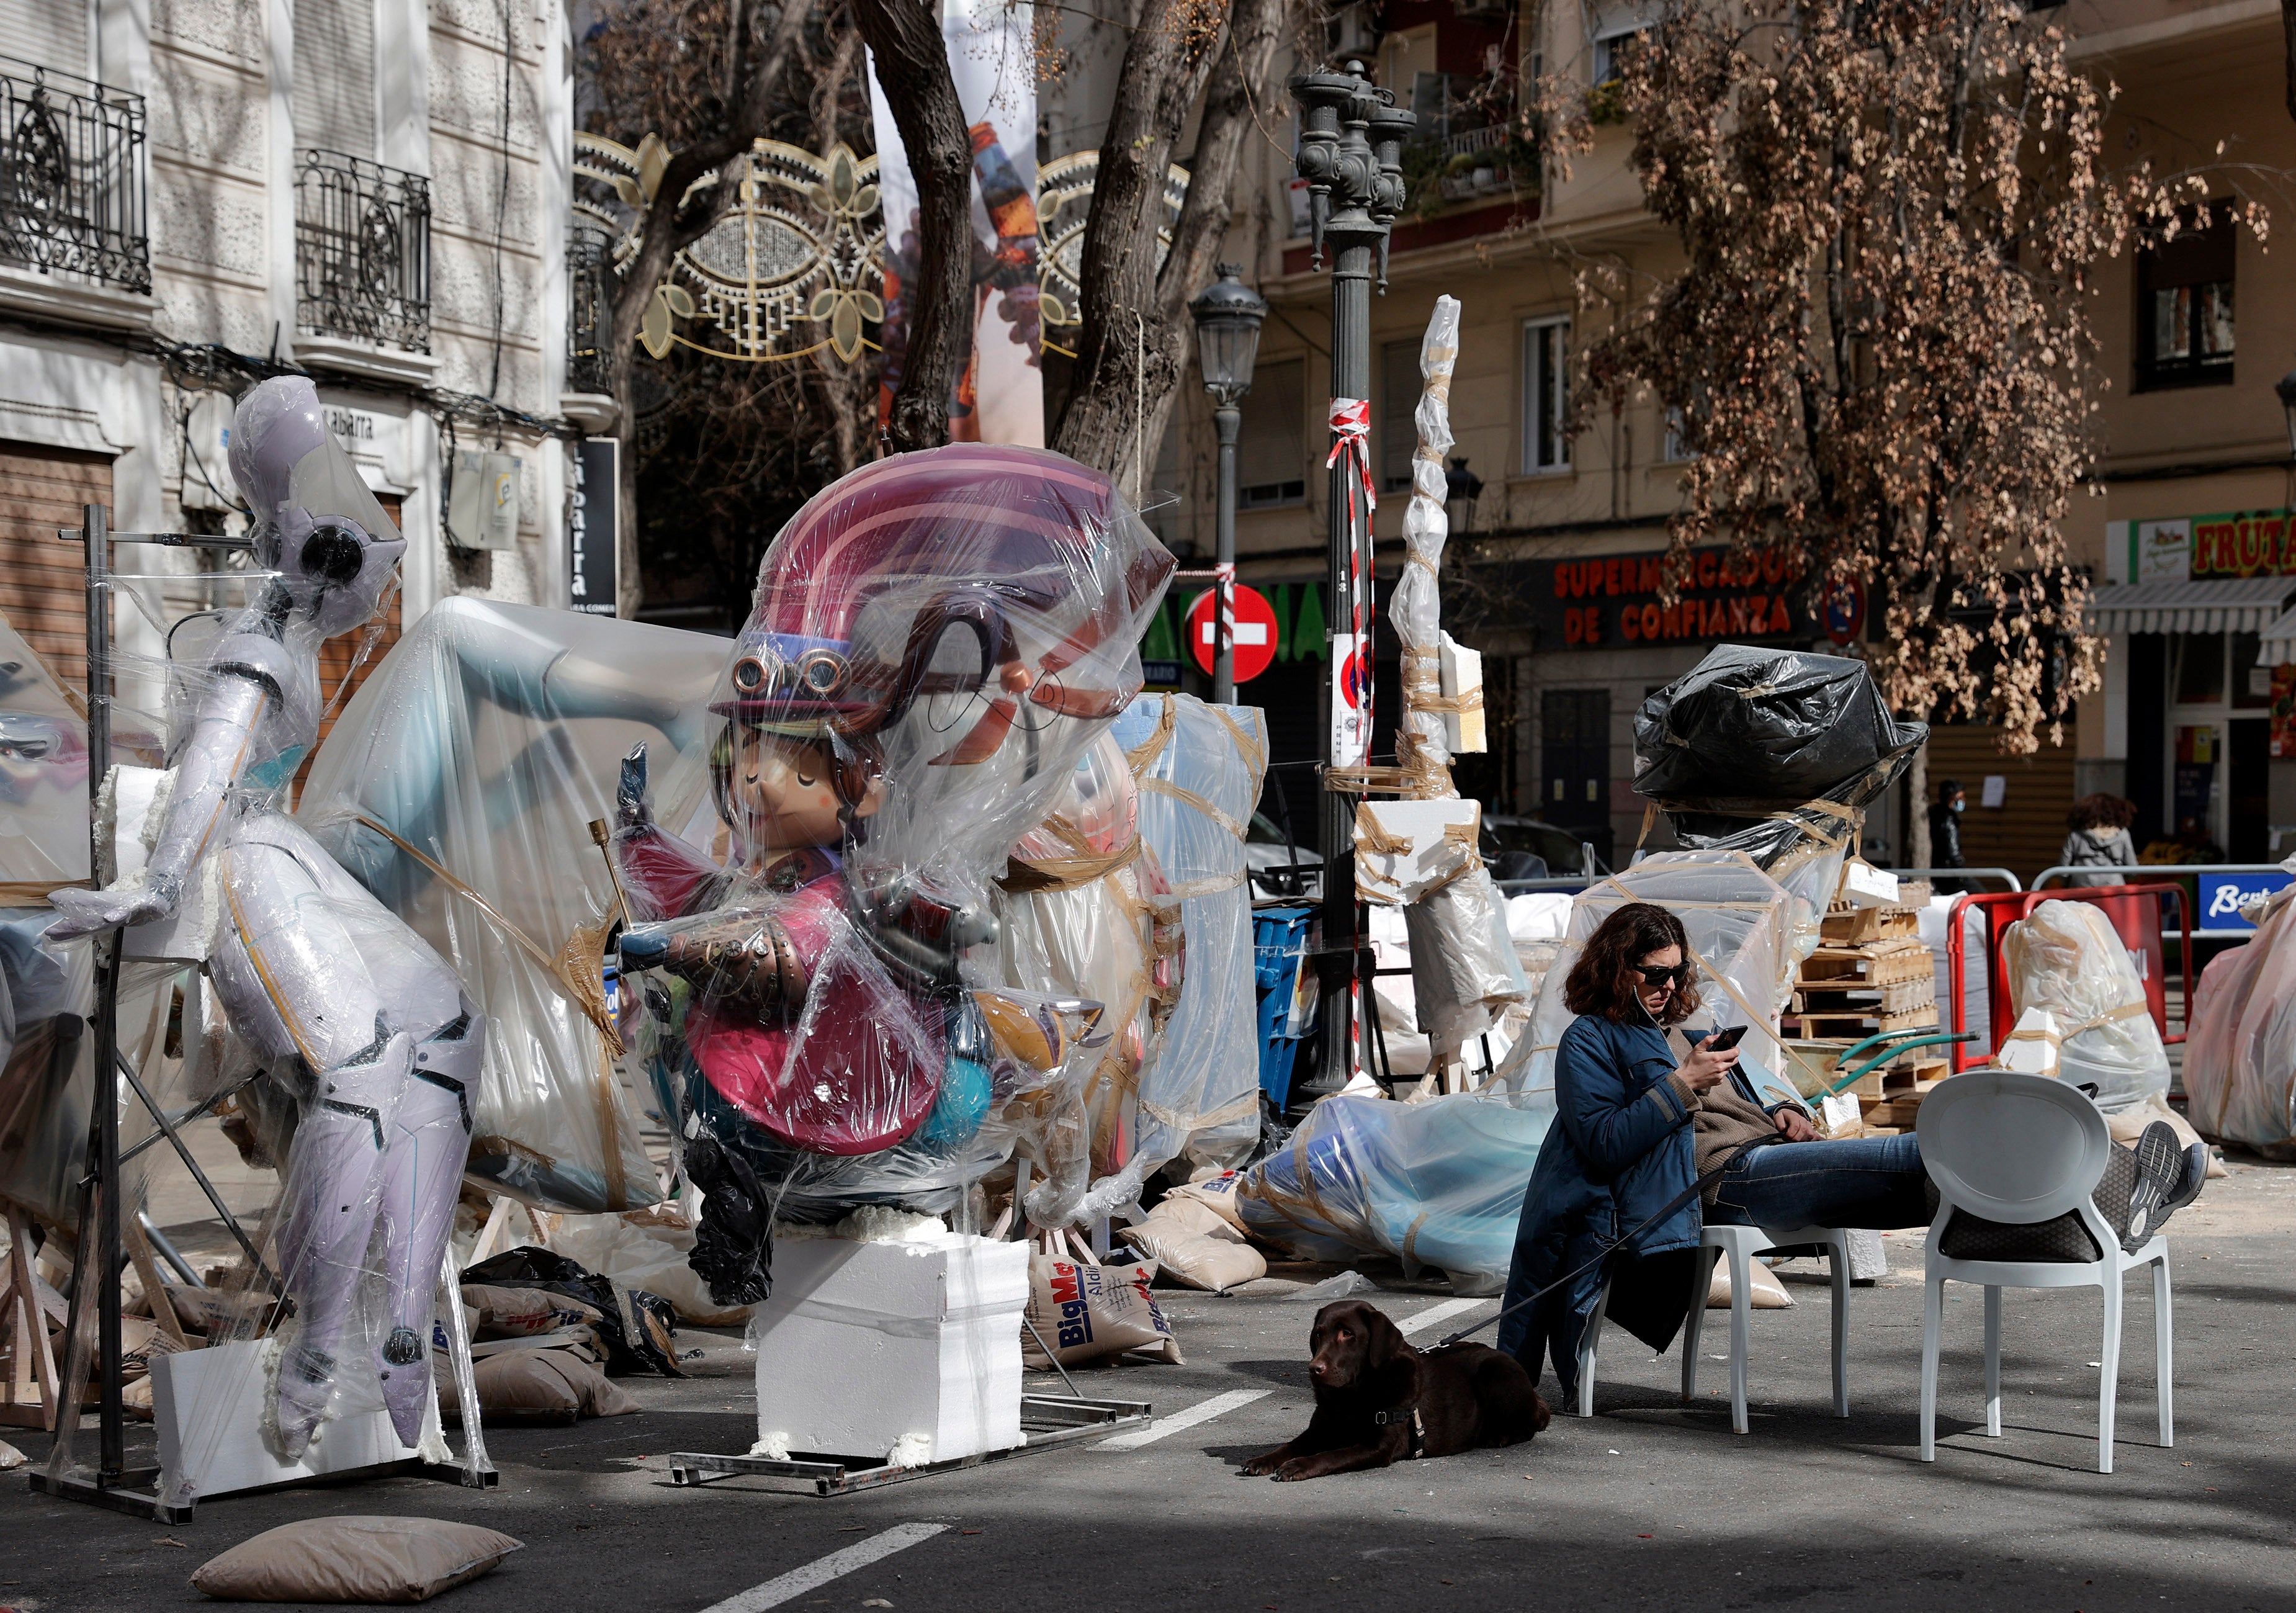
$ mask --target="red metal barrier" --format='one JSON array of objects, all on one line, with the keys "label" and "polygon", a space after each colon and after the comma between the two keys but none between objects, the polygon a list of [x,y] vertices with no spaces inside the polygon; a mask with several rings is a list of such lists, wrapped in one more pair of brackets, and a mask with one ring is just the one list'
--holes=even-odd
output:
[{"label": "red metal barrier", "polygon": [[[1964,909],[1975,906],[1986,916],[1983,942],[1988,984],[1990,1045],[1998,1049],[2014,1025],[2015,1015],[2009,995],[2000,943],[2005,931],[2046,901],[2081,901],[2099,907],[2136,963],[2145,991],[2147,1006],[2165,1044],[2183,1042],[2186,1032],[2169,1033],[2166,1008],[2166,903],[2175,899],[2182,935],[2181,976],[2188,1016],[2193,975],[2192,907],[2181,885],[2164,879],[2099,887],[1965,894],[1957,899],[1948,914],[1947,938],[1950,1029],[1966,1031]],[[1950,1055],[1956,1074],[1975,1063],[1964,1044],[1955,1044]]]}]

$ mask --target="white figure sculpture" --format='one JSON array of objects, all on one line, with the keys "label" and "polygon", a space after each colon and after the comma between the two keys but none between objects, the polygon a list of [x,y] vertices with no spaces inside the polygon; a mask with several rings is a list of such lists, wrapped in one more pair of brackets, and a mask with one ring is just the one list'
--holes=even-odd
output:
[{"label": "white figure sculpture", "polygon": [[[400,1441],[416,1444],[429,1394],[432,1304],[470,1136],[488,1022],[465,999],[455,971],[281,811],[283,789],[316,739],[322,707],[318,646],[374,613],[406,544],[329,434],[311,382],[283,377],[260,383],[240,401],[230,446],[234,474],[251,506],[257,563],[275,573],[256,605],[228,618],[201,668],[178,670],[189,697],[190,729],[176,751],[165,819],[145,871],[102,891],[58,890],[55,940],[167,918],[190,893],[217,913],[206,966],[236,1033],[299,1101],[301,1115],[286,1170],[279,1261],[295,1314],[283,1333],[266,1438],[284,1460],[299,1456],[325,1415],[346,1346],[365,1345]],[[385,1313],[368,1340],[347,1339],[376,1243]]]}]

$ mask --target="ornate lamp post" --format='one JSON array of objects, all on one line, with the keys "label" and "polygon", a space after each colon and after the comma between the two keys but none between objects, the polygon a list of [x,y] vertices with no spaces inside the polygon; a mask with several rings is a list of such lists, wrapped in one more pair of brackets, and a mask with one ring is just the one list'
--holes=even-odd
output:
[{"label": "ornate lamp post", "polygon": [[2292,370],[2276,382],[2275,390],[2284,407],[2292,447],[2292,458],[2296,458],[2296,370]]},{"label": "ornate lamp post", "polygon": [[1449,461],[1449,468],[1446,473],[1446,511],[1450,533],[1456,536],[1470,531],[1476,506],[1483,488],[1482,479],[1469,471],[1467,456],[1453,456]]},{"label": "ornate lamp post", "polygon": [[1240,430],[1240,399],[1250,391],[1259,333],[1269,307],[1263,298],[1241,282],[1242,266],[1224,262],[1217,267],[1218,279],[1190,303],[1205,388],[1214,401],[1218,460],[1215,620],[1218,623],[1213,699],[1217,704],[1234,703],[1232,588],[1234,582],[1237,445]]},{"label": "ornate lamp post", "polygon": [[[1362,77],[1361,63],[1350,62],[1344,71],[1306,74],[1290,81],[1301,116],[1297,174],[1309,185],[1313,263],[1321,267],[1327,244],[1332,250],[1332,275],[1328,595],[1331,600],[1325,694],[1330,766],[1353,769],[1367,763],[1372,732],[1373,481],[1369,459],[1370,299],[1374,267],[1383,292],[1390,231],[1406,200],[1399,155],[1416,118]],[[1369,974],[1358,951],[1361,918],[1354,892],[1350,797],[1327,788],[1323,795],[1322,942],[1318,953],[1324,1080],[1345,1080],[1357,1066],[1362,1039],[1352,1011],[1354,986]]]}]

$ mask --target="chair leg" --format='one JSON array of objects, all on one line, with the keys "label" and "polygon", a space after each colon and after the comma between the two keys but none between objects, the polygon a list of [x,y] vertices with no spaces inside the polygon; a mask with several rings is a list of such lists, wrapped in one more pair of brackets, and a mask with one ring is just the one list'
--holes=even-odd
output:
[{"label": "chair leg", "polygon": [[1750,1346],[1751,1259],[1741,1244],[1734,1244],[1730,1250],[1732,1278],[1731,1309],[1731,1366],[1733,1428],[1734,1432],[1742,1436],[1749,1432],[1746,1394],[1746,1369]]},{"label": "chair leg", "polygon": [[1923,1348],[1920,1404],[1920,1460],[1926,1462],[1935,1460],[1934,1437],[1940,1339],[1943,1278],[1925,1272],[1923,1315]]},{"label": "chair leg", "polygon": [[2122,1281],[2109,1255],[2104,1264],[2103,1337],[2101,1361],[2099,1449],[2099,1473],[2112,1473],[2118,1370],[2121,1336]]},{"label": "chair leg", "polygon": [[1689,1308],[1685,1322],[1681,1395],[1685,1402],[1693,1399],[1696,1394],[1703,1319],[1714,1267],[1720,1254],[1719,1248],[1702,1245],[1693,1263]]},{"label": "chair leg", "polygon": [[2170,1277],[2166,1254],[2153,1263],[2156,1328],[2156,1370],[2159,1442],[2163,1448],[2173,1448],[2173,1322]]},{"label": "chair leg", "polygon": [[1831,1286],[1833,1365],[1835,1416],[1846,1419],[1849,1414],[1847,1389],[1846,1354],[1850,1274],[1846,1238],[1839,1233],[1829,1246],[1827,1256]]},{"label": "chair leg", "polygon": [[1987,1285],[1984,1291],[1984,1334],[1987,1434],[1991,1437],[1999,1438],[2001,1432],[2000,1381],[2001,1378],[2000,1357],[2001,1289],[1998,1285]]},{"label": "chair leg", "polygon": [[1578,1362],[1578,1414],[1582,1418],[1593,1417],[1593,1392],[1599,1337],[1605,1320],[1610,1289],[1607,1281],[1603,1288],[1581,1343]]}]

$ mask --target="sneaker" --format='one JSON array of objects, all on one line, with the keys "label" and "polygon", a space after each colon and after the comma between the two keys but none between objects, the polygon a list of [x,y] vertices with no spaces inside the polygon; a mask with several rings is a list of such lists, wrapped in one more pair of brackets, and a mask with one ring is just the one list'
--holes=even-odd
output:
[{"label": "sneaker", "polygon": [[2136,1144],[2137,1181],[2130,1196],[2128,1228],[2123,1239],[2124,1248],[2132,1253],[2156,1234],[2172,1211],[2196,1197],[2206,1170],[2206,1148],[2199,1144],[2190,1152],[2180,1144],[2174,1128],[2165,1122],[2155,1122],[2146,1127]]}]

